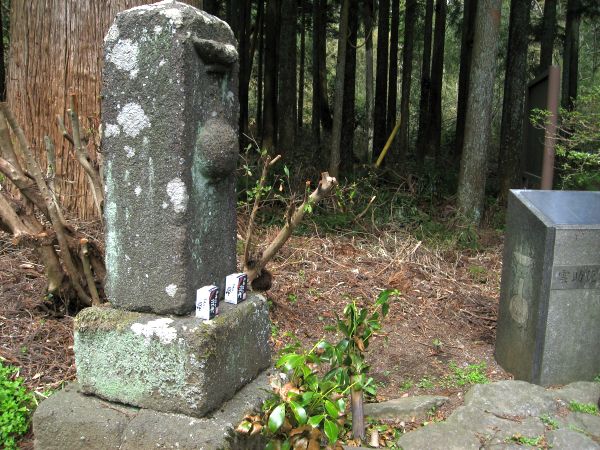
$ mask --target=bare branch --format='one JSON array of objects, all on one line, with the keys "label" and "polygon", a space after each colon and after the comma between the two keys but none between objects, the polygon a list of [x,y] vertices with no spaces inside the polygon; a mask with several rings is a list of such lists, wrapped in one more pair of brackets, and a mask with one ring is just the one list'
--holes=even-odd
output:
[{"label": "bare branch", "polygon": [[265,266],[276,254],[290,237],[293,231],[302,220],[307,210],[321,201],[325,197],[329,195],[338,183],[335,177],[330,177],[328,172],[321,173],[321,180],[318,186],[304,202],[296,208],[290,219],[282,228],[263,253],[260,259],[253,268],[246,268],[250,282],[257,277]]}]

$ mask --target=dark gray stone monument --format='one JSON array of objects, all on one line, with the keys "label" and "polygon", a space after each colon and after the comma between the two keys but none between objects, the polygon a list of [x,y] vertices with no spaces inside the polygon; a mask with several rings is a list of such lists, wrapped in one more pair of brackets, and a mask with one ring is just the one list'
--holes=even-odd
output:
[{"label": "dark gray stone monument", "polygon": [[[69,391],[56,393],[34,418],[36,448],[148,448],[181,446],[192,449],[225,448],[250,449],[250,444],[230,440],[231,422],[203,430],[206,414],[217,409],[231,420],[240,420],[253,404],[252,397],[242,401],[236,394],[242,387],[245,393],[268,387],[262,373],[270,364],[270,322],[265,298],[253,294],[238,305],[222,304],[220,314],[211,321],[194,318],[196,289],[209,284],[223,285],[225,276],[236,271],[235,171],[238,154],[236,129],[238,117],[237,82],[237,54],[233,34],[225,22],[181,2],[164,1],[119,13],[106,38],[103,97],[106,204],[106,247],[107,293],[111,306],[86,308],[75,319],[74,347],[78,384]],[[98,408],[119,411],[110,427],[105,422],[106,414],[93,412]],[[54,409],[73,403],[72,409],[55,418]],[[139,412],[122,404],[143,409]]]},{"label": "dark gray stone monument", "polygon": [[104,131],[102,146],[105,159],[106,199],[106,291],[112,305],[129,310],[162,314],[184,314],[194,310],[196,290],[204,285],[221,284],[224,277],[236,270],[236,203],[234,174],[239,152],[237,134],[239,107],[237,96],[238,63],[235,38],[227,23],[184,3],[165,1],[156,4],[137,7],[118,14],[105,39],[105,64],[103,73],[102,116]]},{"label": "dark gray stone monument", "polygon": [[509,196],[506,233],[495,353],[498,363],[518,379],[542,385],[563,384],[579,380],[591,380],[600,373],[600,192],[545,191],[513,190]]}]

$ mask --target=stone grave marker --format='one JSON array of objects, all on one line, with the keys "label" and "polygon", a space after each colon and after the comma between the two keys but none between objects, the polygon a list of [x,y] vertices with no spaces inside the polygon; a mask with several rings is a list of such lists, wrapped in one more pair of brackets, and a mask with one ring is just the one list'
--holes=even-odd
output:
[{"label": "stone grave marker", "polygon": [[[35,419],[37,448],[106,448],[87,439],[64,443],[74,427],[90,437],[112,432],[96,417],[79,417],[76,411],[93,411],[100,399],[141,408],[159,422],[172,420],[173,413],[182,415],[180,421],[190,424],[217,408],[241,419],[246,410],[228,411],[253,402],[234,400],[221,406],[270,365],[270,322],[265,298],[252,294],[239,305],[221,303],[218,317],[205,321],[194,317],[196,289],[209,284],[223,285],[226,275],[236,272],[235,170],[238,154],[236,127],[238,118],[236,42],[227,23],[181,2],[164,1],[124,11],[117,16],[105,39],[103,107],[106,201],[106,242],[107,294],[111,305],[83,309],[75,319],[74,348],[79,392],[92,396],[61,392],[50,398]],[[188,436],[162,436],[142,449],[188,440]],[[74,401],[78,403],[56,421],[49,410]],[[212,442],[226,437],[211,435],[206,442],[199,441],[196,448],[214,448]],[[54,436],[64,436],[56,443]]]},{"label": "stone grave marker", "polygon": [[165,314],[184,314],[194,310],[196,290],[204,285],[217,284],[221,287],[225,276],[236,270],[236,218],[235,173],[238,156],[237,126],[239,105],[237,100],[238,70],[236,44],[232,31],[226,23],[204,12],[181,3],[166,1],[159,4],[136,7],[118,15],[105,38],[105,61],[102,92],[103,150],[105,158],[106,204],[106,291],[112,305],[129,310]]},{"label": "stone grave marker", "polygon": [[600,192],[588,192],[512,190],[509,199],[495,355],[500,365],[518,379],[542,385],[564,384],[580,380],[591,380],[600,373]]}]

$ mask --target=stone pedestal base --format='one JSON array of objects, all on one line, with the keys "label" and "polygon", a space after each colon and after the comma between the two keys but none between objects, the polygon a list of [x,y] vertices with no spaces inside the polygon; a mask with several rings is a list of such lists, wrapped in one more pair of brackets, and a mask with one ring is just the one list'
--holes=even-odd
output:
[{"label": "stone pedestal base", "polygon": [[233,431],[246,414],[258,408],[267,395],[268,387],[267,375],[263,373],[254,381],[247,385],[230,400],[208,417],[200,418],[123,406],[80,393],[80,385],[74,382],[39,405],[33,417],[33,426],[36,450],[154,450],[158,448],[196,450],[262,450],[266,443],[262,436],[250,436],[237,434]]},{"label": "stone pedestal base", "polygon": [[78,379],[83,393],[92,394],[107,400],[163,412],[179,413],[199,417],[218,407],[270,365],[270,350],[269,345],[270,325],[266,302],[262,296],[251,294],[246,301],[238,305],[221,304],[221,314],[211,321],[204,321],[191,316],[164,316],[126,311],[105,307],[88,308],[79,313],[75,321],[75,342],[74,347]]}]

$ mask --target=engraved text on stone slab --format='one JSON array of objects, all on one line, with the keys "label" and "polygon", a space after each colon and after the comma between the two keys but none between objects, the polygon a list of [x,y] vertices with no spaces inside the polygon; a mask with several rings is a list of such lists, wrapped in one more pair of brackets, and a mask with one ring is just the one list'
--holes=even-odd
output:
[{"label": "engraved text on stone slab", "polygon": [[600,289],[600,265],[589,265],[585,266],[553,266],[551,289]]}]

